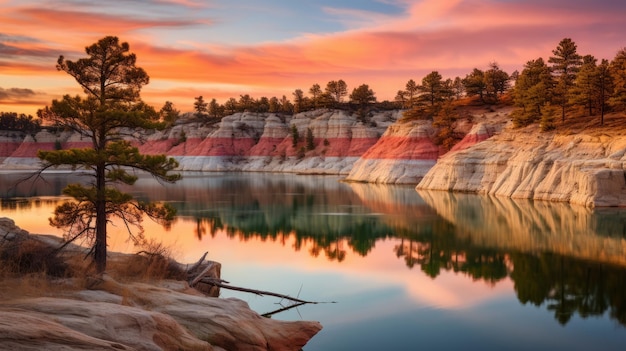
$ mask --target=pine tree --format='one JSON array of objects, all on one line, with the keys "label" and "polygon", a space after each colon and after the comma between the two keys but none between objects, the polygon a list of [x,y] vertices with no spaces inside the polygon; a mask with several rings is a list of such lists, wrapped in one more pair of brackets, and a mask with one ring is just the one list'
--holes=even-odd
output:
[{"label": "pine tree", "polygon": [[556,128],[556,123],[555,125],[556,117],[558,112],[558,108],[554,106],[549,103],[545,103],[542,109],[542,113],[540,121],[540,129],[545,132],[552,130]]},{"label": "pine tree", "polygon": [[134,199],[132,195],[121,192],[110,185],[117,183],[132,185],[137,179],[136,175],[129,173],[130,169],[141,170],[165,182],[176,182],[181,175],[169,173],[178,166],[176,161],[163,155],[142,155],[130,142],[123,139],[128,129],[163,127],[155,122],[159,117],[155,110],[141,101],[140,96],[141,87],[149,82],[149,77],[143,69],[135,66],[136,58],[134,54],[129,53],[129,44],[119,42],[117,37],[109,36],[86,48],[87,57],[72,62],[60,56],[57,62],[57,69],[71,75],[83,89],[87,97],[65,95],[61,100],[53,100],[51,106],[39,111],[39,116],[56,126],[74,131],[92,142],[89,148],[46,151],[39,151],[38,156],[44,164],[42,171],[51,167],[64,166],[85,170],[93,179],[90,185],[70,184],[63,190],[63,194],[74,198],[57,207],[50,222],[53,226],[67,229],[66,240],[71,241],[85,237],[94,244],[91,251],[98,273],[105,272],[107,260],[107,224],[114,216],[122,219],[127,226],[134,225],[140,229],[138,233],[129,232],[129,236],[139,243],[143,237],[142,218],[143,214],[165,225],[173,220],[175,209],[166,204],[147,203]]},{"label": "pine tree", "polygon": [[458,114],[450,102],[443,104],[440,110],[433,120],[433,126],[438,127],[435,138],[435,143],[438,145],[442,145],[446,150],[450,150],[455,145],[458,140],[455,136],[454,131],[455,124],[458,118]]},{"label": "pine tree", "polygon": [[472,72],[465,77],[462,81],[465,88],[466,93],[468,97],[477,96],[483,104],[486,100],[484,99],[487,88],[484,77],[485,73],[481,70],[475,67]]},{"label": "pine tree", "polygon": [[614,91],[609,100],[609,104],[613,109],[621,111],[626,110],[626,48],[621,48],[611,62],[609,67],[611,76],[614,84]]},{"label": "pine tree", "polygon": [[422,79],[422,85],[418,87],[421,93],[421,97],[432,107],[442,100],[443,86],[442,76],[437,71],[433,71],[426,76]]},{"label": "pine tree", "polygon": [[197,96],[199,97],[195,97],[194,108],[195,114],[197,118],[203,118],[206,113],[207,113],[207,109],[208,103],[205,102],[203,96]]},{"label": "pine tree", "polygon": [[558,82],[554,97],[555,103],[558,103],[562,109],[562,121],[565,120],[566,109],[568,104],[568,100],[567,96],[574,83],[578,71],[579,71],[582,64],[582,56],[577,53],[577,45],[569,38],[563,38],[556,49],[552,51],[554,56],[549,58],[548,62],[552,64],[551,69],[553,74]]},{"label": "pine tree", "polygon": [[552,100],[554,82],[549,68],[541,57],[537,59],[527,62],[522,72],[518,77],[514,91],[515,105],[517,109],[513,114],[513,121],[515,126],[519,127],[528,125],[540,119],[542,114],[541,107]]},{"label": "pine tree", "polygon": [[307,150],[315,150],[314,139],[313,133],[311,128],[307,128],[306,139],[306,146]]},{"label": "pine tree", "polygon": [[299,132],[295,124],[291,126],[292,142],[293,149],[294,148],[296,148],[300,140],[300,137]]},{"label": "pine tree", "polygon": [[594,108],[596,107],[594,93],[594,83],[597,67],[597,59],[591,55],[586,55],[583,59],[584,62],[579,71],[569,95],[569,103],[572,105],[581,107],[586,110],[589,116],[594,115]]}]

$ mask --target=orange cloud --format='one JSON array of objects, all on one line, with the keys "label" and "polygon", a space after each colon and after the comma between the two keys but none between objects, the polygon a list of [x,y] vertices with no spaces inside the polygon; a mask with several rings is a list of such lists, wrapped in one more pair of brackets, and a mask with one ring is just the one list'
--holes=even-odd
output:
[{"label": "orange cloud", "polygon": [[[315,83],[324,86],[329,80],[344,79],[350,88],[367,83],[376,93],[379,100],[392,99],[409,79],[419,80],[434,69],[447,78],[462,77],[475,67],[483,69],[494,60],[506,71],[520,70],[526,61],[540,57],[547,57],[563,37],[570,37],[579,44],[579,52],[610,59],[623,44],[621,11],[600,3],[592,6],[583,2],[548,1],[436,0],[419,1],[401,0],[393,2],[402,6],[403,12],[399,14],[378,14],[363,10],[327,7],[324,12],[349,28],[344,31],[302,35],[283,41],[241,45],[227,40],[229,33],[219,32],[214,24],[228,19],[209,19],[194,15],[195,10],[203,9],[201,2],[190,0],[154,0],[154,5],[180,6],[187,10],[183,16],[166,15],[166,11],[127,11],[112,8],[110,13],[93,4],[67,9],[25,5],[11,6],[4,2],[0,16],[3,26],[0,36],[0,66],[4,75],[25,76],[30,75],[59,76],[53,67],[59,54],[71,59],[81,57],[83,48],[106,35],[116,35],[131,45],[131,50],[137,54],[139,65],[147,70],[155,87],[147,86],[144,91],[152,100],[163,97],[169,100],[192,101],[194,93],[223,102],[226,98],[248,93],[254,97],[290,95],[296,89],[306,90]],[[37,86],[19,86],[38,90]],[[203,29],[197,34],[191,34],[196,29]],[[183,96],[186,91],[193,95]]]}]

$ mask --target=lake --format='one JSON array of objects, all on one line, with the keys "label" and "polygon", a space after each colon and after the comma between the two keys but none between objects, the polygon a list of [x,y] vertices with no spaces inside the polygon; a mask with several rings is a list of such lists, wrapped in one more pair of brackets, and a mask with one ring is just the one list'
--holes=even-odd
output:
[{"label": "lake", "polygon": [[[129,191],[140,198],[169,202],[177,208],[179,217],[168,231],[145,219],[146,236],[171,248],[173,257],[182,262],[194,262],[206,251],[209,259],[222,263],[222,277],[233,285],[296,296],[320,304],[308,304],[271,316],[283,320],[319,320],[324,328],[303,350],[389,350],[424,349],[541,350],[623,350],[626,344],[626,209],[591,209],[558,203],[525,201],[443,192],[416,192],[413,186],[394,186],[341,182],[341,177],[251,173],[186,173],[178,184],[164,185],[144,176]],[[70,173],[47,174],[44,181],[15,183],[25,175],[17,173],[1,173],[0,178],[0,216],[13,218],[19,226],[33,233],[63,234],[47,224],[55,206],[61,202],[60,192],[66,183],[82,179]],[[221,297],[240,297],[259,313],[271,312],[289,304],[285,301],[222,289]],[[110,250],[131,252],[135,249],[121,226],[109,228]]]}]

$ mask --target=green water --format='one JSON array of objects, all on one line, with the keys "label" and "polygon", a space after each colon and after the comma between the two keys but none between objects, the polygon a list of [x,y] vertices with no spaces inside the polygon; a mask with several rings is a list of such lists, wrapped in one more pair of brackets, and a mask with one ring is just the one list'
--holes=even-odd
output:
[{"label": "green water", "polygon": [[[222,262],[222,277],[235,285],[273,291],[323,303],[306,305],[277,314],[271,318],[290,320],[319,320],[325,328],[308,343],[304,350],[400,350],[424,348],[442,350],[458,349],[509,350],[622,350],[626,344],[626,210],[614,209],[590,209],[554,203],[524,201],[440,192],[416,192],[413,187],[342,183],[339,177],[244,173],[190,173],[178,184],[165,186],[143,176],[130,191],[140,198],[170,202],[178,209],[179,219],[169,231],[150,226],[147,232],[172,244],[178,260],[191,262],[208,250],[210,259]],[[0,215],[15,218],[18,225],[32,231],[43,232],[53,207],[61,201],[58,196],[66,182],[81,179],[71,174],[46,175],[46,182],[13,184],[24,175],[9,173],[0,175]],[[288,301],[222,290],[222,296],[242,298],[261,314],[288,305]],[[122,243],[124,239],[112,237],[111,242]],[[132,245],[119,249],[133,251]]]}]

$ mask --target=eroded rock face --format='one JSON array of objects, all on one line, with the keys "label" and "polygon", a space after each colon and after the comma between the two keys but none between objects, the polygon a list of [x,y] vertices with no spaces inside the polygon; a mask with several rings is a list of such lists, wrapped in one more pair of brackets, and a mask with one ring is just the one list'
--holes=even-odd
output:
[{"label": "eroded rock face", "polygon": [[[400,115],[399,111],[381,112],[369,117],[369,121],[365,124],[354,115],[344,111],[323,109],[301,113],[294,116],[274,114],[238,113],[225,117],[218,124],[200,123],[196,122],[176,125],[164,131],[147,131],[140,135],[142,140],[132,142],[143,154],[164,154],[176,158],[180,165],[180,171],[249,171],[347,174],[357,159],[377,142],[388,126],[395,122]],[[27,135],[0,138],[0,169],[37,169],[42,165],[37,158],[37,150],[52,150],[56,148],[88,147],[88,142],[75,135],[43,131],[33,136]],[[298,129],[299,141],[294,147],[292,129],[293,125]],[[309,129],[312,134],[312,145],[306,140]]]},{"label": "eroded rock face", "polygon": [[0,312],[3,316],[0,326],[0,345],[15,345],[14,349],[49,350],[87,350],[91,349],[120,350],[252,350],[299,350],[322,328],[319,323],[302,321],[288,322],[265,318],[250,310],[246,302],[233,298],[225,299],[213,298],[182,292],[189,289],[183,283],[167,282],[167,287],[136,283],[121,284],[108,281],[107,285],[116,284],[120,294],[96,290],[86,290],[67,297],[46,297],[7,301],[0,304]]},{"label": "eroded rock face", "polygon": [[[29,297],[24,297],[21,279],[8,277],[2,281],[0,295],[0,350],[209,350],[298,351],[323,327],[318,322],[300,321],[282,321],[263,317],[251,310],[245,302],[234,298],[224,299],[206,296],[191,288],[186,281],[162,280],[149,283],[132,282],[126,283],[118,282],[105,274],[100,278],[86,277],[83,290],[74,280],[59,279],[44,293],[37,293],[37,287],[29,287]],[[59,247],[59,238],[29,234],[18,227],[9,218],[0,218],[0,253],[5,254],[22,243],[36,241],[49,247]],[[85,251],[70,244],[63,257],[72,260],[72,254],[83,256]],[[129,264],[128,255],[109,253],[112,262],[120,260]]]},{"label": "eroded rock face", "polygon": [[397,123],[389,127],[385,133],[374,146],[367,150],[355,164],[346,180],[379,183],[414,184],[418,182],[435,163],[440,153],[439,147],[433,143],[432,138],[435,132],[430,121],[414,121],[403,123]]},{"label": "eroded rock face", "polygon": [[509,197],[566,202],[588,206],[626,206],[626,156],[626,136],[587,135],[583,134],[559,135],[552,133],[542,133],[536,128],[531,127],[523,130],[506,130],[502,133],[466,149],[450,153],[439,159],[438,163],[427,173],[416,189],[424,189],[469,192]]}]

